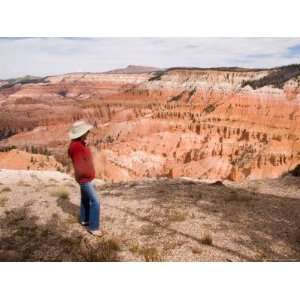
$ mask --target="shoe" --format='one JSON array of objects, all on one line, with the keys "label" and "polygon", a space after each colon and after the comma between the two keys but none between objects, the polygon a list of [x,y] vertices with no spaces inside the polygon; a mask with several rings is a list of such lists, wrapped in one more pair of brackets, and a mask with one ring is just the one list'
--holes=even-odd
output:
[{"label": "shoe", "polygon": [[88,230],[88,232],[95,236],[100,237],[104,235],[104,232],[100,230]]},{"label": "shoe", "polygon": [[79,223],[83,226],[88,226],[88,222],[81,222]]}]

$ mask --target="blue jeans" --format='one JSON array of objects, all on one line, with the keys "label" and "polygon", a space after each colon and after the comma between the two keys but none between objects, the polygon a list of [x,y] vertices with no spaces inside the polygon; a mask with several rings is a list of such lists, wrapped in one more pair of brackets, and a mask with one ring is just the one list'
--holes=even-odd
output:
[{"label": "blue jeans", "polygon": [[80,214],[80,222],[84,222],[88,223],[88,226],[89,230],[98,230],[100,225],[99,219],[100,217],[100,202],[96,192],[91,182],[86,182],[88,183],[80,184],[81,195]]}]

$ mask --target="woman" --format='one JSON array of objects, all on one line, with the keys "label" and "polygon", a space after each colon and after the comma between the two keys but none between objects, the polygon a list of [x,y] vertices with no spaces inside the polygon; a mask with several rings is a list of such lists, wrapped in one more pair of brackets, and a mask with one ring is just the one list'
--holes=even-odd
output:
[{"label": "woman", "polygon": [[99,220],[100,216],[100,202],[91,181],[95,178],[95,170],[91,152],[86,143],[86,140],[89,133],[93,126],[83,121],[77,121],[72,126],[69,136],[71,140],[68,151],[68,154],[72,161],[75,173],[75,180],[79,183],[81,192],[80,217],[80,223],[85,226],[88,226],[88,231],[92,234],[98,236],[104,235],[100,229],[100,224]]}]

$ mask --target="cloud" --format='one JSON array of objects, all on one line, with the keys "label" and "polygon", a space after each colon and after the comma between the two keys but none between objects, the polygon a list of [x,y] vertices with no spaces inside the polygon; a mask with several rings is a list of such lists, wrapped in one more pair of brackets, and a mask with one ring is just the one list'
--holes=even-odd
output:
[{"label": "cloud", "polygon": [[65,38],[0,38],[0,78],[8,78],[22,76],[26,74],[45,76],[44,75],[74,72],[100,72],[116,68],[124,67],[129,64],[144,65],[159,67],[185,66],[204,67],[230,66],[251,67],[271,67],[294,63],[300,63],[300,38],[78,38],[69,37]]},{"label": "cloud", "polygon": [[289,48],[288,47],[288,52],[287,57],[297,57],[299,60],[300,54],[300,43],[298,44],[297,44]]}]

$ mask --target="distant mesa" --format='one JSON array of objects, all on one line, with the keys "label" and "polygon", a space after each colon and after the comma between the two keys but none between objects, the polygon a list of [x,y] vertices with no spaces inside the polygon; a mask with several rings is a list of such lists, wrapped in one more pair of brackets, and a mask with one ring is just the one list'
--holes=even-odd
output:
[{"label": "distant mesa", "polygon": [[155,72],[160,70],[162,69],[154,67],[148,66],[129,65],[128,66],[124,68],[116,69],[105,72],[103,73],[110,74],[135,74],[148,73]]},{"label": "distant mesa", "polygon": [[12,87],[17,84],[25,84],[40,83],[44,83],[46,82],[46,78],[44,77],[40,77],[36,76],[26,75],[26,76],[15,78],[4,80],[0,80],[0,88],[8,88]]}]

